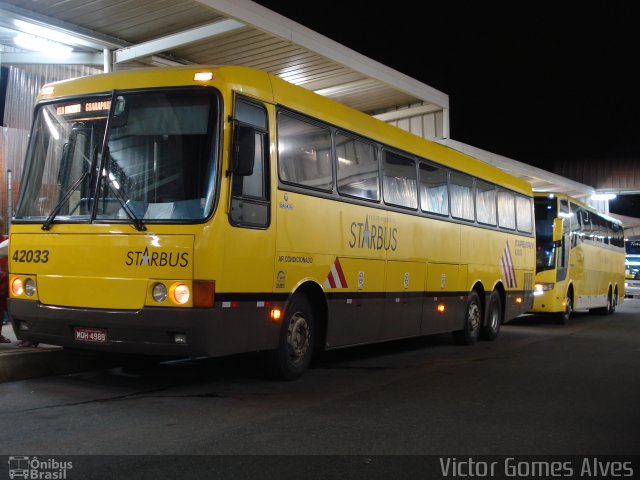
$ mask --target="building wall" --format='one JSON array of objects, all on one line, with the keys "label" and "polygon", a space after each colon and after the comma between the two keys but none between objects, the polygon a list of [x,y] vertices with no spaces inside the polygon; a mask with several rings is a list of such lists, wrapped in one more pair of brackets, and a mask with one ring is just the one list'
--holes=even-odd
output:
[{"label": "building wall", "polygon": [[[443,120],[444,112],[441,110],[434,112],[418,115],[414,115],[396,120],[386,122],[416,135],[431,140],[445,138],[445,132],[443,132],[444,118]],[[403,110],[424,106],[422,102],[385,110],[372,112],[372,115],[384,114],[391,112],[400,112]]]},{"label": "building wall", "polygon": [[627,191],[640,192],[640,163],[635,159],[610,158],[599,160],[587,160],[560,162],[555,168],[555,173],[582,183],[594,186],[598,190]]}]

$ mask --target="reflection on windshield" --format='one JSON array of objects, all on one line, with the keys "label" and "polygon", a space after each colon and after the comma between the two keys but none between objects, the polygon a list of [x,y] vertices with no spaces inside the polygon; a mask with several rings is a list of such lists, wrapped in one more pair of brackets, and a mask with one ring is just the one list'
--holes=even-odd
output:
[{"label": "reflection on windshield", "polygon": [[132,94],[118,92],[109,122],[108,140],[103,150],[103,144],[112,101],[110,96],[92,97],[41,106],[36,113],[15,220],[41,221],[47,224],[63,222],[114,221],[133,222],[139,230],[143,223],[163,221],[200,221],[210,214],[213,204],[215,179],[214,142],[212,138],[216,128],[217,97],[209,91],[183,89],[176,91],[150,91]]},{"label": "reflection on windshield", "polygon": [[556,198],[545,198],[535,197],[535,216],[536,238],[536,272],[548,270],[555,268],[556,264],[556,248],[553,242],[553,222],[557,215]]}]

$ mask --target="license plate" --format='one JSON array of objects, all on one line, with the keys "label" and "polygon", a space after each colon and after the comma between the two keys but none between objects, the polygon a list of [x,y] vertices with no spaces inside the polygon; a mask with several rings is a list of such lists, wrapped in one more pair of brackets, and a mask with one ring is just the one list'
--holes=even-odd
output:
[{"label": "license plate", "polygon": [[76,341],[90,342],[99,343],[103,343],[107,342],[108,338],[107,329],[88,328],[80,327],[75,327],[74,330],[74,336]]}]

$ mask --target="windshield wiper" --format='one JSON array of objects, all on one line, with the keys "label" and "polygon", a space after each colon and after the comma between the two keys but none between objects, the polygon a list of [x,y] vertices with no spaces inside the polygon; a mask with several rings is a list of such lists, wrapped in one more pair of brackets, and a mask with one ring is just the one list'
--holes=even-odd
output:
[{"label": "windshield wiper", "polygon": [[45,231],[49,230],[51,225],[65,203],[71,196],[85,179],[89,175],[86,170],[77,181],[69,188],[64,196],[58,203],[49,215],[45,221],[42,225],[41,229]]},{"label": "windshield wiper", "polygon": [[[114,194],[120,203],[122,208],[133,224],[134,228],[139,231],[145,231],[146,227],[141,219],[135,215],[135,214],[120,190],[114,186],[112,181],[108,178],[104,178],[108,176],[108,171],[103,175],[104,180],[102,181],[106,181],[110,189]],[[108,153],[108,147],[107,150]]]}]

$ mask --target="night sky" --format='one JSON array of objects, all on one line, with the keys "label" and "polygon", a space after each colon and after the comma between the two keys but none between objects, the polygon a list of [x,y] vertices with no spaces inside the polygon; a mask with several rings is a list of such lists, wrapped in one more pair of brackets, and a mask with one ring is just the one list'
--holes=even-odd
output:
[{"label": "night sky", "polygon": [[[561,162],[593,159],[605,161],[612,158],[640,159],[640,68],[640,25],[631,2],[575,2],[572,7],[556,2],[488,2],[484,1],[392,2],[380,7],[366,2],[326,1],[314,2],[259,0],[260,4],[377,61],[450,95],[450,135],[453,139],[551,171]],[[633,213],[615,205],[624,203],[620,200],[611,203],[612,213]]]}]

